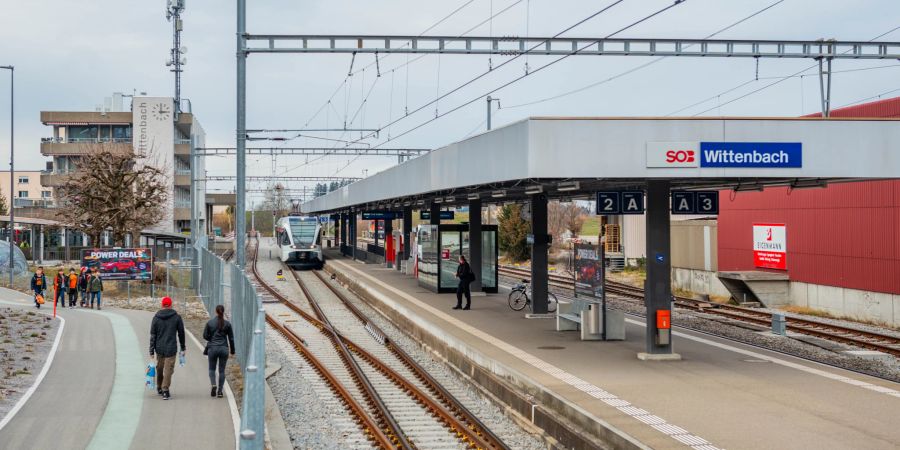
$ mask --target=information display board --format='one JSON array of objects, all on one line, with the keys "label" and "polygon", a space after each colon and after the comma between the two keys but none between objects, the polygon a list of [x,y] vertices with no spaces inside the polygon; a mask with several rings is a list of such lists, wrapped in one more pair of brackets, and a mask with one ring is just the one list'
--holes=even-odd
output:
[{"label": "information display board", "polygon": [[151,280],[152,262],[152,252],[150,248],[100,248],[98,249],[82,249],[81,265],[90,269],[98,268],[101,278],[113,280]]},{"label": "information display board", "polygon": [[604,267],[601,252],[599,246],[585,243],[575,243],[574,250],[575,288],[576,294],[581,294],[598,298],[602,296],[603,290]]}]

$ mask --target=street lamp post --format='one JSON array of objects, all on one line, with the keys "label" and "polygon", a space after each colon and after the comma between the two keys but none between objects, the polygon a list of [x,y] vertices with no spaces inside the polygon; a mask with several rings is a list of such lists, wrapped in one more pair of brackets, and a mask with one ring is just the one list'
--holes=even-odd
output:
[{"label": "street lamp post", "polygon": [[10,269],[9,276],[9,287],[12,288],[14,280],[14,260],[13,241],[15,221],[14,220],[14,183],[15,179],[14,174],[14,66],[10,65],[8,66],[0,66],[0,69],[6,69],[10,70],[10,197],[9,202],[10,224],[10,229],[8,241],[9,243],[9,265]]}]

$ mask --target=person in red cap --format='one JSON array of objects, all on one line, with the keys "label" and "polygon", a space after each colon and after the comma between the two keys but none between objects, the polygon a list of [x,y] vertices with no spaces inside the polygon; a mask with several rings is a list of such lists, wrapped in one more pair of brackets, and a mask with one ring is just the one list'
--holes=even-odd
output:
[{"label": "person in red cap", "polygon": [[161,302],[162,309],[156,313],[151,323],[149,353],[152,358],[155,354],[157,358],[156,374],[157,392],[166,400],[171,398],[169,389],[171,384],[179,344],[181,354],[184,355],[186,349],[185,344],[185,334],[183,321],[181,317],[172,307],[172,298],[164,297]]}]

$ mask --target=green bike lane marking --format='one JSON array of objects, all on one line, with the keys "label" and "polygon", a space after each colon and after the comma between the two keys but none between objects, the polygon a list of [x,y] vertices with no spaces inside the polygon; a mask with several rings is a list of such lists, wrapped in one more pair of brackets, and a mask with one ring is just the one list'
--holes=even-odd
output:
[{"label": "green bike lane marking", "polygon": [[119,314],[98,311],[95,313],[105,315],[110,321],[113,329],[115,350],[115,373],[112,390],[104,413],[87,448],[91,450],[120,449],[130,447],[140,421],[144,396],[144,380],[137,375],[144,372],[144,361],[137,336],[129,320]]}]

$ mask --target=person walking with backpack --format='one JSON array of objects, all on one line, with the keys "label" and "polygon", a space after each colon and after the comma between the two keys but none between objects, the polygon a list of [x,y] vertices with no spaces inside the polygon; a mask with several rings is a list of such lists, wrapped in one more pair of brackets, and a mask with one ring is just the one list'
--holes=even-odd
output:
[{"label": "person walking with backpack", "polygon": [[89,274],[87,271],[87,267],[82,267],[80,275],[78,277],[78,290],[80,291],[81,303],[81,307],[87,307],[88,295],[87,289],[88,289]]},{"label": "person walking with backpack", "polygon": [[78,290],[78,277],[74,268],[71,268],[66,280],[67,284],[67,290],[69,305],[69,307],[73,308],[76,306]]},{"label": "person walking with backpack", "polygon": [[[456,292],[457,300],[457,304],[453,309],[457,310],[461,309],[465,310],[469,310],[471,305],[471,294],[469,285],[476,278],[469,264],[464,256],[460,255],[459,260],[459,264],[455,275],[459,280]],[[466,301],[465,307],[461,307],[462,296],[465,295]]]},{"label": "person walking with backpack", "polygon": [[101,301],[103,288],[103,284],[97,268],[95,267],[92,271],[88,281],[88,290],[90,294],[90,306],[93,310],[95,299],[96,301],[98,310],[102,309],[101,306]]},{"label": "person walking with backpack", "polygon": [[182,318],[172,307],[172,298],[164,297],[161,302],[162,309],[157,312],[151,322],[149,353],[152,358],[155,354],[157,358],[156,372],[157,392],[165,400],[171,399],[170,388],[179,346],[182,357],[185,352],[185,332]]},{"label": "person walking with backpack", "polygon": [[[222,398],[225,378],[225,370],[228,357],[235,354],[235,348],[233,330],[229,321],[225,320],[224,315],[224,305],[217,305],[215,309],[217,317],[209,320],[206,325],[204,330],[203,337],[208,342],[204,352],[208,357],[209,376],[211,385],[211,397],[215,397]],[[216,380],[216,369],[218,366],[218,380]]]},{"label": "person walking with backpack", "polygon": [[43,298],[47,285],[47,280],[45,274],[44,276],[43,267],[37,267],[36,271],[31,280],[31,288],[34,293],[35,305],[39,310],[41,302],[38,301],[38,296],[41,296]]},{"label": "person walking with backpack", "polygon": [[67,283],[67,279],[65,275],[63,270],[61,269],[54,278],[54,302],[57,303],[60,308],[64,308],[65,306],[66,300],[65,296]]}]

